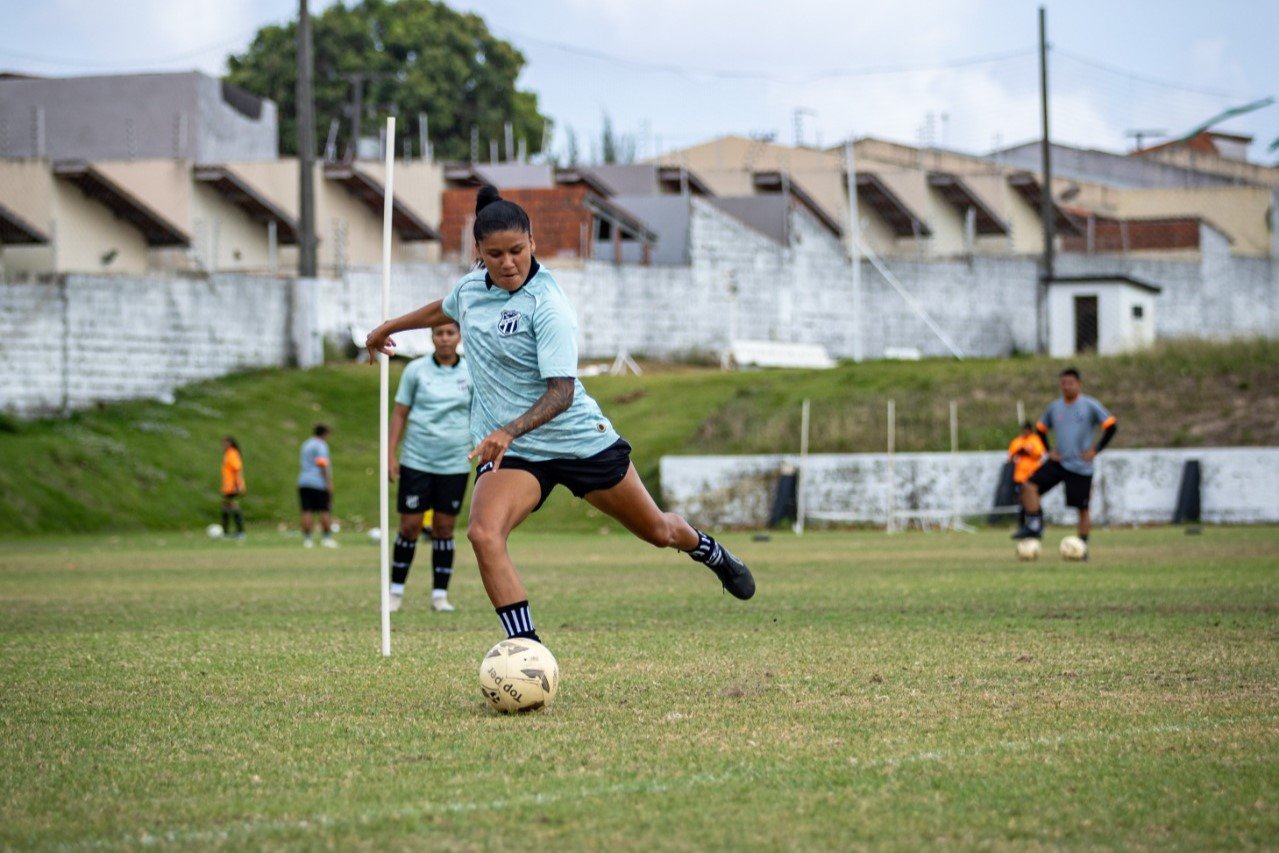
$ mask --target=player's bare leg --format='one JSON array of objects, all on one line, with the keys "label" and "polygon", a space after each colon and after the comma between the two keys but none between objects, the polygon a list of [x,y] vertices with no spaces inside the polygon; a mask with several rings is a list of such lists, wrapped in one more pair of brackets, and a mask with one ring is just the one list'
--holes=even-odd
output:
[{"label": "player's bare leg", "polygon": [[707,535],[698,531],[678,514],[661,512],[644,485],[632,463],[623,480],[611,488],[590,492],[584,497],[593,506],[617,520],[636,536],[657,547],[670,547],[689,553],[694,560],[703,563],[715,573],[726,590],[739,599],[749,599],[755,593],[755,583],[750,571],[742,562]]},{"label": "player's bare leg", "polygon": [[508,637],[524,637],[539,641],[529,609],[526,590],[516,570],[508,550],[509,535],[535,508],[541,496],[541,487],[536,477],[525,470],[499,468],[477,477],[472,503],[467,535],[476,556],[483,584]]},{"label": "player's bare leg", "polygon": [[527,518],[541,497],[540,485],[533,475],[522,469],[499,469],[485,473],[476,480],[467,535],[475,553],[484,587],[493,605],[498,608],[526,599],[526,591],[510,557],[507,545],[510,532]]}]

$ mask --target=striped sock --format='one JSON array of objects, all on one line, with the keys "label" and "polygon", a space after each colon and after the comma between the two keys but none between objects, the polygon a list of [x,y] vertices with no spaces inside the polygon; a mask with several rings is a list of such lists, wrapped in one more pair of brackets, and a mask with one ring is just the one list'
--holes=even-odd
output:
[{"label": "striped sock", "polygon": [[440,592],[447,590],[453,570],[454,554],[454,538],[432,538],[432,550],[433,584],[435,590]]},{"label": "striped sock", "polygon": [[713,538],[702,532],[694,529],[699,538],[699,544],[692,550],[687,552],[693,560],[711,567],[717,567],[723,560],[723,551],[721,547]]},{"label": "striped sock", "polygon": [[392,582],[402,585],[406,583],[415,554],[417,543],[415,539],[412,540],[397,534],[394,544],[391,571]]},{"label": "striped sock", "polygon": [[496,608],[496,612],[509,638],[518,637],[530,639],[540,642],[531,617],[528,600],[524,600],[516,603]]}]

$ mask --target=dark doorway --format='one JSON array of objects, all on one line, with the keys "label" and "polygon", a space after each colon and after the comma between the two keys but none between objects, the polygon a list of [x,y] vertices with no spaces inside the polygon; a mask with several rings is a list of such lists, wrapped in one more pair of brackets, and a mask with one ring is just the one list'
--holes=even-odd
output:
[{"label": "dark doorway", "polygon": [[1094,296],[1074,296],[1075,348],[1075,353],[1096,353],[1098,346],[1098,298]]}]

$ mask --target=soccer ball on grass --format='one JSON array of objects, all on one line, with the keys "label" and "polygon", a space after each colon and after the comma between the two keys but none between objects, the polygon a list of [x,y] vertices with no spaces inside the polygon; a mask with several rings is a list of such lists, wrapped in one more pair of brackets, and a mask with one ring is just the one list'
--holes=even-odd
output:
[{"label": "soccer ball on grass", "polygon": [[215,523],[209,525],[206,529],[207,536],[212,539],[219,539],[223,537],[224,531],[221,525]]},{"label": "soccer ball on grass", "polygon": [[1031,537],[1019,540],[1016,547],[1016,552],[1019,559],[1023,561],[1032,561],[1037,560],[1041,552],[1041,544],[1039,539]]},{"label": "soccer ball on grass", "polygon": [[1074,561],[1083,560],[1087,554],[1087,545],[1079,536],[1067,536],[1061,542],[1059,548],[1060,554],[1064,559]]},{"label": "soccer ball on grass", "polygon": [[481,691],[489,705],[501,713],[520,713],[541,709],[552,702],[558,690],[559,671],[556,660],[546,647],[535,641],[516,637],[501,641],[492,647],[482,660],[479,673]]}]

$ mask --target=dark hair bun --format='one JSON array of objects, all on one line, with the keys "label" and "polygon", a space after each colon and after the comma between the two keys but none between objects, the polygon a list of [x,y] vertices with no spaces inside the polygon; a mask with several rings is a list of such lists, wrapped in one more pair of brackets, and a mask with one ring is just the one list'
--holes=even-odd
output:
[{"label": "dark hair bun", "polygon": [[476,215],[487,206],[502,199],[499,192],[494,186],[486,184],[480,188],[476,198]]}]

